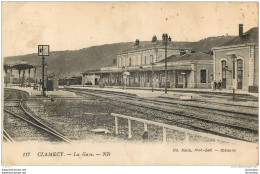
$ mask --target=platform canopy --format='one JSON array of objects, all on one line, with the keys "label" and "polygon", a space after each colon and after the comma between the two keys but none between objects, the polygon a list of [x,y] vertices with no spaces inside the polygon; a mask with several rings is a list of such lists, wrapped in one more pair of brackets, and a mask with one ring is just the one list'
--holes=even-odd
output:
[{"label": "platform canopy", "polygon": [[21,62],[21,63],[13,65],[12,68],[19,70],[24,70],[33,68],[36,66],[27,63],[25,62]]},{"label": "platform canopy", "polygon": [[7,70],[12,68],[12,65],[4,64],[4,69],[6,73],[7,71]]}]

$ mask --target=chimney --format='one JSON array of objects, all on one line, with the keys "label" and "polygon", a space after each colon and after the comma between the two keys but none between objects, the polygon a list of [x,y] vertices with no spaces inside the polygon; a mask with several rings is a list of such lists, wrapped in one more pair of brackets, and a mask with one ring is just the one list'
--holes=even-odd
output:
[{"label": "chimney", "polygon": [[152,38],[152,41],[153,43],[157,41],[157,38],[155,34]]},{"label": "chimney", "polygon": [[139,46],[139,39],[136,39],[134,46]]},{"label": "chimney", "polygon": [[239,24],[239,37],[242,37],[243,35],[243,24]]}]

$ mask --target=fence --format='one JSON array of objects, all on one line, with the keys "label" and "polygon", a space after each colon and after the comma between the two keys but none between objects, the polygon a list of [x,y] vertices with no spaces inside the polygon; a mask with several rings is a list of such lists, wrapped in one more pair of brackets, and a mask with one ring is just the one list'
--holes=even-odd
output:
[{"label": "fence", "polygon": [[185,143],[188,143],[189,141],[189,136],[191,135],[195,135],[201,137],[209,138],[210,139],[214,139],[214,141],[218,141],[231,143],[235,144],[242,143],[247,143],[243,141],[220,136],[202,132],[199,132],[183,128],[175,126],[152,121],[138,118],[124,115],[120,114],[112,113],[110,114],[115,117],[115,132],[117,136],[118,134],[118,118],[123,118],[128,120],[128,137],[129,139],[132,138],[131,123],[132,119],[133,121],[142,122],[144,125],[144,131],[148,131],[147,128],[147,126],[148,124],[158,126],[163,128],[163,143],[167,143],[167,129],[180,131],[185,133]]}]

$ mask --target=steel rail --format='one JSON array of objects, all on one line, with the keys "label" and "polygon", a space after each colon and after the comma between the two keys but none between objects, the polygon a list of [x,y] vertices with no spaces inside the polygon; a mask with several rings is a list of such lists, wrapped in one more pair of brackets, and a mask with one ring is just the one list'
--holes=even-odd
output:
[{"label": "steel rail", "polygon": [[[242,127],[240,126],[234,125],[227,123],[220,122],[207,119],[201,118],[197,118],[199,117],[189,114],[185,114],[177,113],[167,109],[159,108],[158,107],[156,108],[152,106],[149,106],[141,104],[136,104],[132,103],[132,105],[141,106],[146,108],[149,109],[160,111],[171,114],[176,114],[174,115],[182,116],[187,118],[191,118],[197,120],[209,123],[210,122],[214,124],[217,124],[223,126],[228,126],[235,129],[238,129],[255,133],[258,133],[258,130],[253,129],[249,128]],[[139,100],[141,102],[143,101],[141,100],[152,101],[154,100],[145,99],[142,99],[125,96],[125,97],[130,98],[135,100]],[[220,115],[224,117],[230,117],[228,116],[224,115]],[[155,101],[161,104],[159,105],[162,105],[160,101]],[[108,90],[107,92],[106,90],[106,94],[109,94]],[[126,101],[122,101],[120,102],[124,102]],[[112,91],[110,94],[113,93]],[[131,104],[128,102],[127,102],[127,103]],[[204,108],[199,108],[202,109]]]},{"label": "steel rail", "polygon": [[[200,109],[206,109],[214,111],[223,112],[227,113],[238,114],[245,115],[253,117],[258,117],[258,114],[249,113],[233,111],[228,110],[224,109],[214,108],[203,106],[197,106],[190,104],[186,104],[175,102],[170,102],[152,99],[143,98],[138,100],[154,101],[157,102],[161,102],[169,104],[178,104],[183,106],[187,106]],[[135,95],[121,93],[121,92],[108,91],[91,89],[88,90],[97,91],[101,93],[112,94],[112,93],[119,96],[131,97],[137,99],[139,99],[134,96]],[[234,106],[239,106],[237,105],[233,105],[229,104],[229,105]],[[158,97],[161,98],[167,98],[165,97]],[[248,107],[246,106],[240,106],[243,107]],[[251,107],[253,106],[248,106]],[[200,100],[199,102],[201,102]]]},{"label": "steel rail", "polygon": [[16,142],[11,138],[11,137],[5,130],[4,128],[3,131],[3,137],[8,141],[12,143]]},{"label": "steel rail", "polygon": [[18,91],[20,90],[11,89],[19,92],[20,92],[21,96],[20,103],[19,101],[19,106],[24,113],[31,119],[35,121],[37,123],[31,122],[32,121],[26,119],[21,116],[6,109],[4,109],[4,111],[9,113],[10,114],[11,114],[16,117],[21,119],[37,127],[46,131],[55,136],[59,138],[67,143],[71,143],[72,141],[70,139],[63,135],[46,125],[42,123],[35,117],[30,114],[23,106],[24,99],[23,92],[24,91]]},{"label": "steel rail", "polygon": [[4,111],[24,121],[32,125],[45,131],[55,136],[68,143],[70,143],[70,141],[69,141],[62,136],[61,136],[57,133],[50,130],[44,127],[32,122],[33,121],[28,120],[17,114],[12,112],[5,109],[4,110]]},{"label": "steel rail", "polygon": [[[248,142],[254,142],[252,141],[247,140],[240,138],[239,138],[229,135],[213,131],[212,131],[208,129],[202,128],[197,126],[191,125],[177,121],[176,121],[162,117],[158,116],[153,116],[155,117],[169,121],[174,122],[178,124],[184,125],[198,130],[198,129],[202,131],[209,132],[214,135],[220,135],[218,136],[228,137],[228,138],[240,140]],[[177,114],[173,112],[169,111],[162,110],[160,109],[156,109],[152,107],[142,106],[138,105],[140,104],[135,104],[120,100],[121,104],[122,103],[133,105],[139,107],[141,107],[153,110],[164,112],[176,115],[177,115],[177,117],[179,113]],[[102,96],[87,92],[77,91],[73,91],[76,92],[89,95],[102,97],[103,98],[118,102],[118,100],[112,99],[111,98]],[[243,129],[242,127],[234,126],[238,129],[242,128]],[[256,130],[250,129],[250,131],[255,131],[256,133]],[[210,120],[205,120],[206,122],[210,122]],[[179,116],[183,116],[184,115],[179,115]],[[218,122],[214,123],[217,124],[218,124]],[[137,111],[140,112],[142,111]],[[127,109],[129,109],[128,107]],[[187,115],[186,117],[188,117]],[[228,124],[227,126],[229,126]],[[244,128],[246,129],[248,128]],[[185,118],[185,115],[184,116]]]}]

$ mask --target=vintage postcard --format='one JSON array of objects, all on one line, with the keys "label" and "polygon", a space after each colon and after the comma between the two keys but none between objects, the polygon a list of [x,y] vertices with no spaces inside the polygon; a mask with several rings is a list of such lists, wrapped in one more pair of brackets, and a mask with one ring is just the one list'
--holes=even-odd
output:
[{"label": "vintage postcard", "polygon": [[258,119],[258,81],[259,73],[258,26],[258,2],[2,2],[2,153],[2,165],[258,165],[258,144],[259,138]]}]

